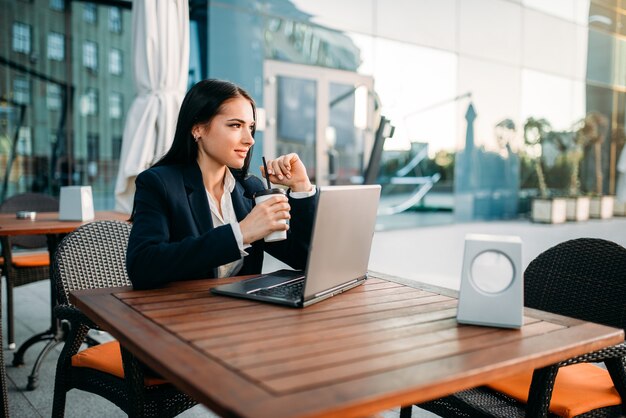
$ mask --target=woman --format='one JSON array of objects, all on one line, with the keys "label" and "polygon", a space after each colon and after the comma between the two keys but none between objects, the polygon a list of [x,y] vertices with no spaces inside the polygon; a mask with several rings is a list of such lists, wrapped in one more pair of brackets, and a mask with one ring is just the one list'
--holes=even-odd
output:
[{"label": "woman", "polygon": [[[132,219],[133,223],[127,253],[127,271],[135,289],[144,289],[158,287],[173,281],[261,273],[264,250],[296,269],[304,269],[310,241],[315,205],[315,188],[310,182],[304,166],[296,154],[284,155],[268,162],[268,174],[261,170],[273,183],[290,187],[288,196],[277,195],[257,205],[253,201],[254,193],[265,188],[262,180],[248,174],[255,130],[256,112],[254,101],[243,89],[231,83],[217,80],[204,80],[192,87],[183,100],[179,114],[174,140],[170,149],[162,159],[137,177]],[[266,244],[262,239],[273,231],[288,230],[286,240]]]}]

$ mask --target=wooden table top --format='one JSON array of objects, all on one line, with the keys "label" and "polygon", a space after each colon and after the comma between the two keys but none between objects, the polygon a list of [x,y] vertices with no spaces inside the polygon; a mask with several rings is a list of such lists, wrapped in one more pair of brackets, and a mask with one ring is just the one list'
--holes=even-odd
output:
[{"label": "wooden table top", "polygon": [[221,415],[248,417],[356,417],[429,400],[531,368],[541,367],[587,352],[622,342],[625,337],[622,330],[529,309],[525,313],[525,323],[520,331],[458,324],[456,318],[456,293],[379,274],[371,275],[365,284],[340,295],[303,309],[288,308],[210,294],[210,287],[237,279],[212,279],[177,283],[159,290],[137,291],[126,288],[74,291],[70,298],[87,316],[107,330],[135,355],[182,390]]},{"label": "wooden table top", "polygon": [[95,211],[95,219],[87,221],[63,221],[58,219],[59,215],[58,212],[38,212],[35,220],[25,219],[17,219],[14,213],[4,213],[0,214],[0,236],[30,235],[49,234],[59,234],[68,233],[74,230],[80,226],[95,220],[114,220],[127,221],[129,217],[128,214],[112,211]]}]

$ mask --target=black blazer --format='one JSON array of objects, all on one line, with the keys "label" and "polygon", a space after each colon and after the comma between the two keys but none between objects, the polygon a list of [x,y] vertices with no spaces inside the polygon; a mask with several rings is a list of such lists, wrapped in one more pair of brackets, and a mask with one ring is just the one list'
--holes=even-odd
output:
[{"label": "black blazer", "polygon": [[[240,258],[240,253],[230,224],[214,228],[210,209],[199,166],[195,163],[190,165],[174,165],[154,167],[139,174],[136,180],[133,223],[127,251],[127,271],[135,289],[155,288],[174,281],[217,277],[217,267]],[[297,270],[305,268],[310,243],[316,200],[314,196],[302,199],[289,198],[291,209],[290,227],[286,240],[270,243],[260,240],[255,242],[247,249],[240,275],[261,273],[264,250]],[[253,194],[265,186],[258,177],[250,176],[243,180],[237,180],[231,196],[236,217],[239,222],[251,211],[254,204]]]}]

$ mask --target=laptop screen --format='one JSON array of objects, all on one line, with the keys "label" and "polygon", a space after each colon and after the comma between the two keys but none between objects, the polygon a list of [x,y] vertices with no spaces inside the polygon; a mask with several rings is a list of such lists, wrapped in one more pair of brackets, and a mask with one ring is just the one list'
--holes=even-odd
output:
[{"label": "laptop screen", "polygon": [[320,186],[320,193],[307,265],[304,301],[308,300],[323,292],[350,281],[364,277],[367,272],[380,194],[380,185],[358,186]]}]

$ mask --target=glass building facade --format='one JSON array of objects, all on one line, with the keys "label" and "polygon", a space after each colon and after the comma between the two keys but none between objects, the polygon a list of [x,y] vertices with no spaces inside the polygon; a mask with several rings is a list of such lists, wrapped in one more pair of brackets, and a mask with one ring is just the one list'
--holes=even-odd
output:
[{"label": "glass building facade", "polygon": [[2,180],[0,200],[15,194],[29,191],[45,193],[58,196],[59,188],[66,185],[92,185],[94,194],[94,203],[98,209],[113,208],[113,190],[119,159],[125,113],[134,96],[134,86],[130,64],[131,24],[131,9],[65,0],[1,0],[0,7],[3,11],[1,19],[5,33],[0,39],[0,174]]},{"label": "glass building facade", "polygon": [[[393,136],[385,140],[380,179],[387,194],[415,194],[421,177],[440,174],[432,190],[456,193],[449,207],[457,207],[458,219],[515,217],[524,208],[518,196],[535,195],[539,183],[533,166],[541,161],[549,188],[555,194],[568,193],[570,172],[568,157],[583,120],[590,114],[599,115],[602,134],[598,144],[581,143],[585,155],[577,164],[581,192],[614,193],[617,179],[616,164],[623,147],[626,106],[626,0],[260,0],[190,0],[191,44],[190,83],[208,77],[228,79],[245,87],[255,98],[261,111],[252,167],[259,166],[262,155],[272,156],[293,149],[301,154],[317,184],[359,183],[369,163],[382,115],[394,126]],[[0,119],[0,146],[4,196],[33,189],[55,194],[63,184],[92,184],[98,209],[113,208],[113,189],[126,111],[133,98],[130,41],[131,12],[126,1],[118,7],[83,1],[0,0],[6,36],[0,39]],[[549,135],[532,140],[533,122],[540,121]]]}]

